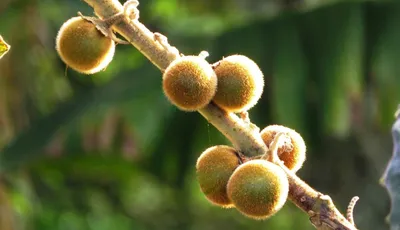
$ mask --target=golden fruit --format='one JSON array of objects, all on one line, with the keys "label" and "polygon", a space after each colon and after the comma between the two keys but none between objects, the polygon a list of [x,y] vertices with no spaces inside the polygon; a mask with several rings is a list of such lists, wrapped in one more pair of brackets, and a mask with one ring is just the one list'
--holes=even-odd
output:
[{"label": "golden fruit", "polygon": [[274,139],[276,134],[282,132],[286,134],[290,138],[290,142],[283,145],[278,148],[278,156],[284,163],[287,168],[294,172],[298,171],[302,166],[306,158],[306,146],[304,141],[300,134],[294,130],[284,126],[278,125],[271,125],[264,128],[261,132],[261,136],[265,144],[269,146]]},{"label": "golden fruit", "polygon": [[264,84],[263,74],[255,62],[243,55],[233,55],[225,58],[220,61],[215,65],[214,70],[218,78],[218,85],[216,94],[213,100],[215,104],[227,111],[234,112],[239,112],[248,110],[256,104],[262,95]]},{"label": "golden fruit", "polygon": [[163,75],[163,90],[169,101],[180,109],[186,111],[196,111],[208,105],[214,96],[217,88],[217,78],[211,66],[204,58],[197,56],[184,56],[173,61],[165,71]]},{"label": "golden fruit", "polygon": [[220,145],[218,146],[211,147],[204,151],[198,159],[196,166],[196,170],[198,182],[202,191],[210,202],[216,205],[227,208],[232,207],[232,204],[230,200],[227,195],[226,187],[229,179],[233,172],[239,165],[239,159],[234,148],[227,146]]},{"label": "golden fruit", "polygon": [[63,62],[73,69],[84,74],[93,74],[102,70],[110,63],[113,57],[115,49],[115,44],[113,40],[105,36],[98,30],[94,24],[78,16],[79,17],[74,17],[65,22],[61,27],[56,38],[56,49]]},{"label": "golden fruit", "polygon": [[289,185],[287,177],[284,171],[278,166],[266,160],[251,160],[239,166],[234,172],[229,180],[227,187],[228,196],[237,209],[243,214],[254,219],[265,219],[273,215],[282,208],[287,199],[289,189]]}]

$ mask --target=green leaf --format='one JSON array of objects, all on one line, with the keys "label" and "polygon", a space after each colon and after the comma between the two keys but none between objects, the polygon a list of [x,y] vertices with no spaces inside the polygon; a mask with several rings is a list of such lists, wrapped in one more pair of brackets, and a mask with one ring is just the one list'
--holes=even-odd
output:
[{"label": "green leaf", "polygon": [[234,54],[241,54],[249,57],[258,64],[262,64],[261,60],[265,57],[265,53],[268,53],[269,50],[265,50],[268,46],[265,45],[269,43],[269,38],[259,39],[264,36],[269,24],[264,22],[259,22],[251,24],[251,25],[233,29],[225,33],[218,38],[214,44],[212,52],[210,52],[212,56],[218,58],[218,60],[222,59],[222,56],[228,56]]},{"label": "green leaf", "polygon": [[46,179],[42,179],[47,183],[48,183],[47,177],[50,177],[58,172],[64,175],[84,181],[118,182],[123,182],[130,179],[132,174],[136,174],[140,166],[134,167],[132,162],[127,161],[116,153],[106,156],[102,156],[97,153],[93,152],[90,154],[81,153],[72,155],[67,155],[60,159],[54,158],[49,158],[30,165],[30,169],[42,175],[45,175]]},{"label": "green leaf", "polygon": [[270,88],[271,92],[272,116],[275,123],[281,124],[297,130],[301,133],[305,131],[305,126],[306,119],[305,115],[306,99],[306,88],[308,79],[308,71],[307,62],[301,42],[301,39],[298,28],[296,24],[297,17],[289,17],[281,20],[276,23],[274,33],[275,40],[274,45],[272,71],[272,80]]},{"label": "green leaf", "polygon": [[1,35],[0,36],[0,59],[10,50],[11,46],[5,42]]},{"label": "green leaf", "polygon": [[359,121],[358,117],[354,117],[354,108],[359,108],[362,101],[363,82],[364,47],[363,42],[364,28],[363,9],[361,4],[350,4],[340,4],[324,9],[319,10],[307,16],[305,22],[306,31],[305,32],[306,36],[305,40],[308,45],[307,49],[309,50],[311,59],[310,70],[313,78],[311,82],[320,96],[317,100],[321,117],[324,132],[334,136],[344,136],[348,134],[352,125],[357,125]]},{"label": "green leaf", "polygon": [[400,57],[400,32],[398,28],[400,27],[400,4],[391,4],[379,9],[386,14],[384,20],[380,19],[375,25],[381,29],[372,53],[371,74],[373,91],[376,97],[377,111],[379,111],[377,115],[377,123],[386,130],[386,129],[390,127],[392,120],[393,112],[396,108],[400,100],[400,92],[399,88],[400,82],[400,67],[399,63]]}]

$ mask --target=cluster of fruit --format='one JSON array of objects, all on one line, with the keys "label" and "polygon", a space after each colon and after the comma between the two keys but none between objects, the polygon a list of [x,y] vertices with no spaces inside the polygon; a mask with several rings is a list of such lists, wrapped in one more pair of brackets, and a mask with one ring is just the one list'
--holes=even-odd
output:
[{"label": "cluster of fruit", "polygon": [[[285,172],[281,167],[271,162],[272,156],[259,156],[251,158],[245,157],[232,147],[219,145],[209,148],[202,153],[196,164],[198,182],[202,191],[210,202],[224,208],[235,207],[246,216],[256,219],[266,219],[281,209],[287,199],[289,190],[289,183]],[[163,86],[164,92],[168,99],[181,110],[188,111],[198,110],[208,105],[211,101],[227,112],[239,112],[246,111],[255,105],[260,98],[264,87],[263,75],[257,64],[247,57],[240,55],[231,55],[214,64],[210,65],[202,56],[184,56],[172,62],[163,74]],[[269,125],[261,131],[261,136],[265,144],[269,147],[278,133],[286,134],[289,140],[278,147],[278,157],[288,169],[294,172],[300,169],[305,160],[306,146],[300,134],[289,128],[278,125]]]},{"label": "cluster of fruit", "polygon": [[[196,167],[198,180],[202,191],[210,202],[224,208],[235,207],[246,216],[257,219],[266,219],[281,209],[287,199],[289,190],[289,183],[285,172],[281,167],[273,163],[271,155],[249,158],[244,156],[232,147],[226,146],[214,146],[204,151],[198,159]],[[261,96],[264,86],[263,75],[257,64],[247,57],[240,55],[231,55],[214,64],[210,65],[204,58],[197,56],[184,56],[174,61],[165,71],[163,77],[163,89],[169,100],[181,110],[190,111],[198,110],[208,105],[211,101],[227,112],[239,112],[246,111],[255,105]],[[278,147],[278,157],[288,169],[294,172],[300,169],[305,160],[306,147],[301,135],[292,129],[278,125],[269,125],[261,131],[261,137],[269,148],[278,133],[286,134],[288,140]]]},{"label": "cluster of fruit", "polygon": [[221,108],[229,112],[239,112],[248,110],[255,105],[261,96],[264,86],[263,75],[257,64],[250,59],[242,55],[231,55],[214,64],[210,65],[202,56],[188,56],[180,57],[170,64],[163,74],[163,89],[165,94],[172,104],[185,111],[195,111],[201,109],[207,105],[212,101]]},{"label": "cluster of fruit", "polygon": [[[198,159],[196,166],[198,182],[202,191],[210,202],[216,205],[226,208],[234,207],[246,216],[256,219],[265,219],[273,215],[282,208],[288,197],[289,185],[286,174],[281,167],[271,162],[270,158],[265,159],[261,157],[248,158],[241,155],[238,151],[231,147],[221,145],[212,147],[204,151]],[[306,149],[304,141],[300,135],[292,129],[278,125],[269,125],[261,131],[261,137],[266,145],[270,146],[275,137],[279,133],[284,133],[291,140],[278,147],[278,152],[279,158],[289,170],[295,173],[301,167],[305,160],[305,155]]]},{"label": "cluster of fruit", "polygon": [[[204,57],[196,56],[186,56],[180,57],[171,63],[165,71],[163,75],[163,87],[165,94],[172,104],[185,111],[196,111],[206,106],[212,101],[225,110],[231,112],[237,112],[246,111],[256,104],[261,96],[264,87],[263,74],[255,63],[247,57],[240,55],[232,55],[212,65],[207,62]],[[115,43],[113,39],[102,33],[91,21],[79,16],[70,19],[65,22],[60,29],[56,39],[56,50],[63,61],[71,68],[81,73],[88,74],[94,74],[106,68],[113,58],[115,50]]]},{"label": "cluster of fruit", "polygon": [[[202,191],[210,202],[225,208],[235,207],[245,215],[257,219],[265,219],[276,213],[285,203],[288,195],[289,185],[286,174],[281,167],[273,163],[271,156],[245,157],[232,147],[226,146],[214,146],[204,151],[198,159],[196,167],[198,180]],[[264,85],[263,75],[257,64],[250,59],[242,55],[235,55],[229,56],[212,65],[200,56],[182,56],[172,62],[164,72],[163,77],[163,90],[169,101],[180,109],[186,111],[195,111],[203,108],[212,102],[227,112],[240,112],[247,111],[257,103],[261,96]],[[93,23],[81,17],[74,17],[64,23],[59,32],[56,41],[56,48],[62,60],[69,66],[80,73],[93,74],[105,68],[113,58],[115,47],[114,41],[100,32]],[[279,125],[269,125],[261,131],[261,136],[265,144],[269,147],[278,133],[285,133],[288,140],[278,148],[278,157],[290,171],[295,172],[300,169],[305,160],[306,147],[302,138],[295,130]]]}]

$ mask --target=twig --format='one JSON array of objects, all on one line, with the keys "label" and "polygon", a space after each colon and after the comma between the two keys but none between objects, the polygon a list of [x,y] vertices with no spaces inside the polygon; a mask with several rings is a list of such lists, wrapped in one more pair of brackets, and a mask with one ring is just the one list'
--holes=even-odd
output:
[{"label": "twig", "polygon": [[[329,196],[324,195],[316,191],[290,171],[284,165],[283,167],[288,177],[290,189],[289,194],[289,199],[301,209],[308,214],[313,225],[318,229],[353,230],[357,228],[352,224],[337,210]],[[246,119],[245,121],[232,113],[228,113],[212,103],[211,102],[208,106],[198,111],[203,116],[231,141],[234,146],[242,153],[247,156],[258,156],[268,154],[272,154],[273,151],[277,151],[278,144],[270,145],[274,147],[267,153],[268,149],[265,145],[259,133],[259,128]],[[163,72],[171,62],[180,56],[175,47],[170,46],[166,41],[166,37],[158,33],[154,34],[137,20],[130,20],[127,16],[125,19],[113,26],[113,29],[119,33],[141,52],[156,66]],[[98,17],[105,19],[124,11],[123,7],[118,0],[83,0],[93,7]],[[164,38],[161,43],[155,38]],[[276,136],[276,141],[279,141],[280,134]]]},{"label": "twig", "polygon": [[351,224],[355,225],[354,219],[353,216],[354,208],[356,204],[359,199],[359,198],[360,197],[356,196],[352,198],[348,206],[346,214],[347,218],[347,219]]}]

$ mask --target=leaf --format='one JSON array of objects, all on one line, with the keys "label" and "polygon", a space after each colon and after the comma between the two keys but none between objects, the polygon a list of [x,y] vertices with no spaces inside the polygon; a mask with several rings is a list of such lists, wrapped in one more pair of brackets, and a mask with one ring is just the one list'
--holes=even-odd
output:
[{"label": "leaf", "polygon": [[298,17],[292,17],[288,18],[284,18],[276,23],[274,33],[275,39],[273,47],[274,47],[274,52],[272,68],[272,82],[270,87],[271,91],[272,108],[271,110],[274,122],[280,124],[293,128],[302,133],[305,131],[305,126],[306,118],[305,114],[306,100],[306,88],[308,79],[308,71],[307,62],[301,42],[299,31],[296,25],[296,21]]},{"label": "leaf", "polygon": [[[268,44],[268,37],[265,36],[265,31],[268,26],[265,22],[258,22],[245,26],[237,28],[228,31],[216,39],[212,52],[211,51],[212,56],[216,55],[216,58],[221,59],[223,55],[224,57],[234,54],[241,54],[247,56],[257,63],[257,64],[261,64],[260,61],[264,56],[265,51],[265,45]],[[265,39],[260,39],[261,37],[265,37]]]},{"label": "leaf", "polygon": [[[136,174],[140,166],[133,167],[133,164],[123,158],[117,153],[106,156],[98,156],[101,154],[95,154],[89,155],[81,152],[78,154],[72,154],[65,156],[61,159],[49,158],[39,162],[30,165],[30,169],[31,169],[40,175],[44,175],[46,179],[54,175],[56,171],[64,176],[65,175],[83,181],[120,182],[123,182],[130,179],[132,174]],[[50,180],[45,180],[43,181],[47,182]]]},{"label": "leaf", "polygon": [[308,15],[305,20],[306,34],[305,42],[307,43],[311,58],[310,69],[313,78],[312,83],[317,83],[315,86],[319,96],[318,101],[324,132],[330,135],[343,137],[348,134],[352,125],[356,125],[359,120],[358,117],[353,117],[354,113],[353,109],[361,107],[362,97],[364,52],[363,39],[364,30],[363,11],[362,5],[356,3],[346,4],[342,3],[328,8],[319,10]]},{"label": "leaf", "polygon": [[297,14],[307,14],[311,11],[329,7],[346,2],[381,2],[384,0],[274,0],[267,1],[253,0],[221,0],[217,1],[213,0],[157,0],[148,8],[152,9],[151,13],[157,17],[161,18],[160,22],[162,23],[164,28],[175,33],[196,36],[209,34],[207,35],[217,36],[223,34],[225,31],[244,26],[250,25],[255,21],[273,21],[289,12],[294,12]]},{"label": "leaf", "polygon": [[393,154],[391,160],[390,160],[383,176],[381,180],[386,188],[388,192],[391,199],[391,210],[389,215],[387,219],[391,226],[391,230],[395,230],[400,229],[400,104],[398,110],[396,114],[397,115],[396,120],[392,127],[393,146],[394,146],[393,150]]},{"label": "leaf", "polygon": [[380,19],[375,25],[380,28],[379,35],[376,43],[372,52],[371,62],[372,82],[373,92],[375,93],[378,113],[377,116],[377,123],[385,130],[390,127],[392,119],[392,114],[400,100],[400,89],[399,91],[400,80],[399,76],[400,72],[400,66],[398,62],[400,58],[400,46],[399,42],[400,38],[400,32],[398,29],[400,25],[400,4],[391,4],[379,9],[383,13],[385,14],[385,20]]},{"label": "leaf", "polygon": [[42,148],[59,129],[80,117],[84,112],[95,107],[102,106],[106,106],[114,103],[123,101],[133,97],[138,97],[145,92],[150,89],[155,85],[154,81],[160,81],[158,77],[150,76],[156,73],[148,70],[155,70],[149,66],[144,66],[137,70],[123,76],[114,79],[108,84],[104,86],[81,91],[70,100],[59,105],[55,111],[33,123],[31,127],[17,137],[14,141],[4,148],[0,154],[0,171],[11,169],[34,159],[43,153]]},{"label": "leaf", "polygon": [[11,46],[5,42],[1,35],[0,36],[0,59],[10,50]]}]

